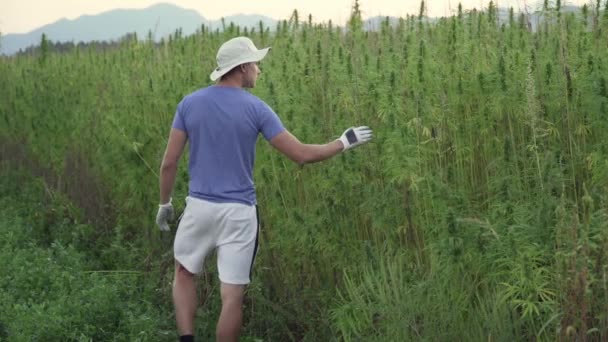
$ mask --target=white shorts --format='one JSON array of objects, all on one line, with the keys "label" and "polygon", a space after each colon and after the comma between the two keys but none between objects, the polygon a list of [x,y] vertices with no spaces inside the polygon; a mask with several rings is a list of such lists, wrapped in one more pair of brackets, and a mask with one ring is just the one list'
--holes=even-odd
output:
[{"label": "white shorts", "polygon": [[220,281],[224,283],[242,285],[250,283],[250,276],[257,249],[259,225],[256,206],[234,203],[215,203],[188,196],[186,200],[186,207],[177,230],[174,243],[174,255],[176,260],[191,273],[198,274],[203,270],[204,261],[210,252],[217,249],[217,263]]}]

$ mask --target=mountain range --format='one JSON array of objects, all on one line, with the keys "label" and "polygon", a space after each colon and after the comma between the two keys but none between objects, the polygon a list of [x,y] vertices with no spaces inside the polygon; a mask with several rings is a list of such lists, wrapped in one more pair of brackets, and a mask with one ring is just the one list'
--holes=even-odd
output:
[{"label": "mountain range", "polygon": [[[181,28],[184,35],[192,34],[204,24],[208,28],[214,29],[223,27],[221,20],[209,20],[200,15],[197,11],[183,8],[168,3],[160,3],[144,9],[118,9],[105,12],[95,15],[84,15],[73,20],[62,19],[27,33],[2,35],[0,39],[0,54],[10,55],[30,46],[39,44],[43,33],[53,42],[71,42],[108,41],[117,40],[129,33],[136,33],[138,37],[145,38],[151,31],[156,41],[173,33],[176,29]],[[260,20],[267,27],[275,28],[277,20],[261,15],[251,15],[239,14],[223,18],[226,24],[233,22],[243,27],[258,27]]]},{"label": "mountain range", "polygon": [[[115,41],[130,33],[136,33],[139,38],[146,38],[150,31],[156,41],[173,33],[180,27],[183,35],[189,35],[194,33],[203,25],[213,30],[222,28],[222,20],[208,20],[194,10],[182,8],[172,4],[161,3],[142,9],[117,9],[94,15],[84,15],[73,20],[63,19],[39,28],[27,33],[17,34],[8,34],[0,36],[0,54],[11,55],[32,46],[39,44],[43,33],[53,42],[68,42]],[[240,14],[222,18],[227,26],[232,22],[242,27],[258,27],[260,21],[272,30],[276,27],[277,20],[266,16],[253,14],[249,15]],[[367,18],[364,25],[366,29],[374,30],[379,28],[386,17],[382,16]],[[508,20],[508,10],[500,8],[498,12],[499,21],[504,22]],[[539,13],[532,13],[529,18],[534,29],[539,21]],[[562,12],[573,12],[581,9],[571,6],[562,7]],[[393,25],[398,22],[398,18],[389,17],[389,22]],[[426,18],[431,22],[435,22],[438,18]]]}]

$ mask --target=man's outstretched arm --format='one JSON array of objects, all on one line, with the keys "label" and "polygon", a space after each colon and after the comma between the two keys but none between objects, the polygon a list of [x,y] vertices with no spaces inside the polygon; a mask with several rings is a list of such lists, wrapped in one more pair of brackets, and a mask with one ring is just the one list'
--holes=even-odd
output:
[{"label": "man's outstretched arm", "polygon": [[322,145],[312,144],[303,144],[292,134],[286,130],[270,140],[271,145],[293,161],[301,165],[322,161],[332,157],[346,150],[368,142],[372,139],[372,131],[368,127],[351,128],[347,129],[339,139]]}]

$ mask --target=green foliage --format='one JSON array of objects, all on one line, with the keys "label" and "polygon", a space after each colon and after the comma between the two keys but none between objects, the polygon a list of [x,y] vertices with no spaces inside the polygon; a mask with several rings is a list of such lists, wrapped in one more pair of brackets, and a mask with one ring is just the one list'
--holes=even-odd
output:
[{"label": "green foliage", "polygon": [[[74,244],[62,242],[62,233],[55,235],[57,231],[69,229],[78,234],[91,231],[67,221],[48,220],[49,215],[56,215],[62,207],[61,200],[50,200],[45,193],[44,184],[30,179],[16,187],[6,183],[21,178],[11,174],[3,174],[0,219],[0,257],[3,261],[0,265],[0,273],[4,275],[0,280],[0,339],[12,341],[25,341],[136,340],[140,341],[166,339],[173,335],[170,315],[151,299],[155,294],[155,288],[146,283],[148,277],[140,271],[109,270],[105,271],[91,270],[98,265],[88,254],[86,250],[78,250]],[[48,232],[37,230],[44,225],[48,225]]]},{"label": "green foliage", "polygon": [[[19,257],[5,267],[40,264],[53,270],[21,293],[3,288],[5,299],[18,298],[20,305],[46,281],[55,286],[47,306],[36,311],[56,316],[60,326],[89,324],[64,315],[68,294],[84,302],[84,294],[70,290],[70,273],[78,285],[94,280],[100,296],[91,301],[126,321],[125,336],[151,322],[172,330],[171,313],[169,288],[172,260],[169,237],[160,238],[154,224],[159,166],[176,104],[185,94],[210,84],[207,74],[214,68],[216,50],[225,39],[246,33],[259,45],[274,47],[262,64],[263,74],[253,92],[269,103],[287,126],[302,142],[317,143],[335,139],[347,127],[367,124],[375,130],[374,142],[324,163],[303,167],[295,166],[259,139],[255,177],[262,216],[261,247],[247,304],[245,334],[268,340],[497,340],[607,339],[608,333],[606,280],[608,162],[607,119],[608,112],[606,22],[588,27],[579,13],[561,16],[560,3],[544,2],[543,20],[534,32],[526,14],[509,14],[509,25],[499,26],[495,4],[486,12],[458,10],[457,16],[431,24],[424,17],[426,4],[421,2],[420,15],[404,18],[394,27],[385,22],[379,31],[363,31],[360,7],[356,1],[347,29],[302,20],[296,10],[275,34],[261,25],[247,30],[227,25],[224,31],[204,29],[186,38],[179,31],[157,46],[151,41],[127,40],[113,50],[94,45],[61,54],[50,51],[42,56],[22,56],[0,60],[0,140],[3,165],[21,165],[45,180],[43,190],[55,194],[53,210],[37,203],[21,216],[29,219],[6,224],[26,227],[35,240],[23,256],[14,246],[21,237],[5,247]],[[199,285],[207,299],[198,335],[213,338],[213,320],[219,309],[216,281],[210,272]],[[130,302],[138,288],[159,293],[153,303],[111,308],[108,301]],[[174,198],[178,213],[187,190],[186,157],[180,165]],[[56,254],[73,261],[75,269],[62,269],[51,262]],[[77,273],[80,267],[90,271],[137,269],[142,273]],[[26,323],[39,316],[22,308],[17,313]],[[100,313],[100,326],[113,327],[116,322]],[[4,317],[0,330],[13,329]],[[103,338],[93,327],[84,333]],[[141,318],[141,312],[150,312],[151,321]]]},{"label": "green foliage", "polygon": [[339,300],[345,303],[333,312],[333,317],[338,330],[345,341],[361,341],[454,340],[476,340],[497,339],[506,341],[518,339],[522,332],[520,327],[511,321],[512,310],[495,296],[495,289],[491,287],[481,278],[460,273],[458,269],[451,267],[439,267],[436,271],[426,274],[418,274],[415,267],[399,256],[387,258],[385,263],[364,269],[359,278],[353,278],[347,273],[345,277],[345,289]]},{"label": "green foliage", "polygon": [[49,51],[49,42],[46,36],[47,35],[43,33],[41,39],[40,45],[41,53],[39,59],[40,57],[40,63],[43,65],[48,57]]}]

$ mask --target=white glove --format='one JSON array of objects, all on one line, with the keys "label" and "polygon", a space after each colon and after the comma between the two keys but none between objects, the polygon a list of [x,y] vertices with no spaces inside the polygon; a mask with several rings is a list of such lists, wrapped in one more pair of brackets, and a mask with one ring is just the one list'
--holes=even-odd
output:
[{"label": "white glove", "polygon": [[159,205],[159,209],[156,218],[156,222],[159,227],[160,231],[168,231],[171,229],[170,228],[167,222],[168,221],[173,219],[174,211],[171,201],[171,200],[168,203]]},{"label": "white glove", "polygon": [[353,148],[368,142],[372,139],[372,131],[369,127],[365,126],[358,127],[352,127],[346,130],[339,139],[344,145],[343,151]]}]

